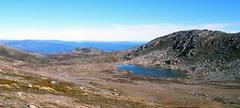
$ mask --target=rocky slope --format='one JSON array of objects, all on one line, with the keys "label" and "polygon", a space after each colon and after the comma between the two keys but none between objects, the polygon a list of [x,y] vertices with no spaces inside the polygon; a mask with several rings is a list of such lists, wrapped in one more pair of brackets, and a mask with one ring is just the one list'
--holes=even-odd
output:
[{"label": "rocky slope", "polygon": [[195,77],[195,78],[207,80],[239,80],[240,76],[240,33],[231,34],[218,31],[202,30],[192,30],[188,31],[183,31],[177,32],[161,37],[155,39],[146,44],[132,50],[124,56],[125,59],[129,59],[132,63],[139,64],[147,64],[154,65],[167,68],[185,70],[183,71],[188,71],[190,75]]}]

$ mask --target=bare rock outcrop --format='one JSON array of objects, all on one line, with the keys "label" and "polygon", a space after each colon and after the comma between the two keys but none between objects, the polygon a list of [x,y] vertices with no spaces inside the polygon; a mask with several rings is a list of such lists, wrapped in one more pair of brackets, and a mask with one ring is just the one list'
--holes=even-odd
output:
[{"label": "bare rock outcrop", "polygon": [[240,76],[240,68],[239,70],[240,63],[238,62],[240,59],[240,33],[227,33],[218,31],[204,30],[192,30],[188,31],[183,31],[177,32],[161,37],[155,39],[146,44],[134,49],[133,49],[123,56],[123,58],[127,59],[137,64],[147,64],[154,65],[166,68],[177,69],[188,71],[192,76],[196,76],[200,79],[209,80],[239,80]]}]

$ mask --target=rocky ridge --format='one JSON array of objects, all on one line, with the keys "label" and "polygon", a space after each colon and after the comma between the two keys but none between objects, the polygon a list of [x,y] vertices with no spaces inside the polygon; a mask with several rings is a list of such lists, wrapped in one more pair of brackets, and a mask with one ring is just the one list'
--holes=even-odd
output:
[{"label": "rocky ridge", "polygon": [[203,30],[192,30],[188,31],[183,31],[177,32],[161,37],[155,39],[146,44],[127,52],[123,57],[131,62],[136,64],[151,65],[167,68],[170,68],[176,70],[182,70],[186,71],[194,77],[198,79],[209,80],[239,80],[240,76],[240,33],[227,33],[219,31]]}]

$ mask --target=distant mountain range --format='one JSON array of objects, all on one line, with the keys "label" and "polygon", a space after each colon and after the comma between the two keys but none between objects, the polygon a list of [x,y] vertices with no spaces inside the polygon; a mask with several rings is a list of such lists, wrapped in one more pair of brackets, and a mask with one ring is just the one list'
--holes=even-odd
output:
[{"label": "distant mountain range", "polygon": [[0,43],[13,48],[24,51],[37,53],[44,54],[53,54],[67,52],[74,50],[75,48],[82,47],[87,47],[96,48],[105,51],[118,51],[122,50],[139,46],[145,43],[146,42],[127,42],[123,41],[115,42],[106,42],[88,41],[83,41],[79,42],[71,41],[67,41],[49,40],[0,40]]}]

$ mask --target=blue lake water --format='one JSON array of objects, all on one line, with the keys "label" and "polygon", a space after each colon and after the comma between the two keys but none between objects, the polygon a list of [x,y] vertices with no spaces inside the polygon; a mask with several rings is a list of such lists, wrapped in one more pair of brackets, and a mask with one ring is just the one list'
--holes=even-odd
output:
[{"label": "blue lake water", "polygon": [[175,71],[167,69],[158,68],[154,67],[148,67],[136,65],[130,64],[126,64],[128,65],[117,65],[118,70],[123,71],[127,71],[131,73],[131,74],[145,76],[157,78],[170,78],[183,77],[187,75],[183,72]]}]

